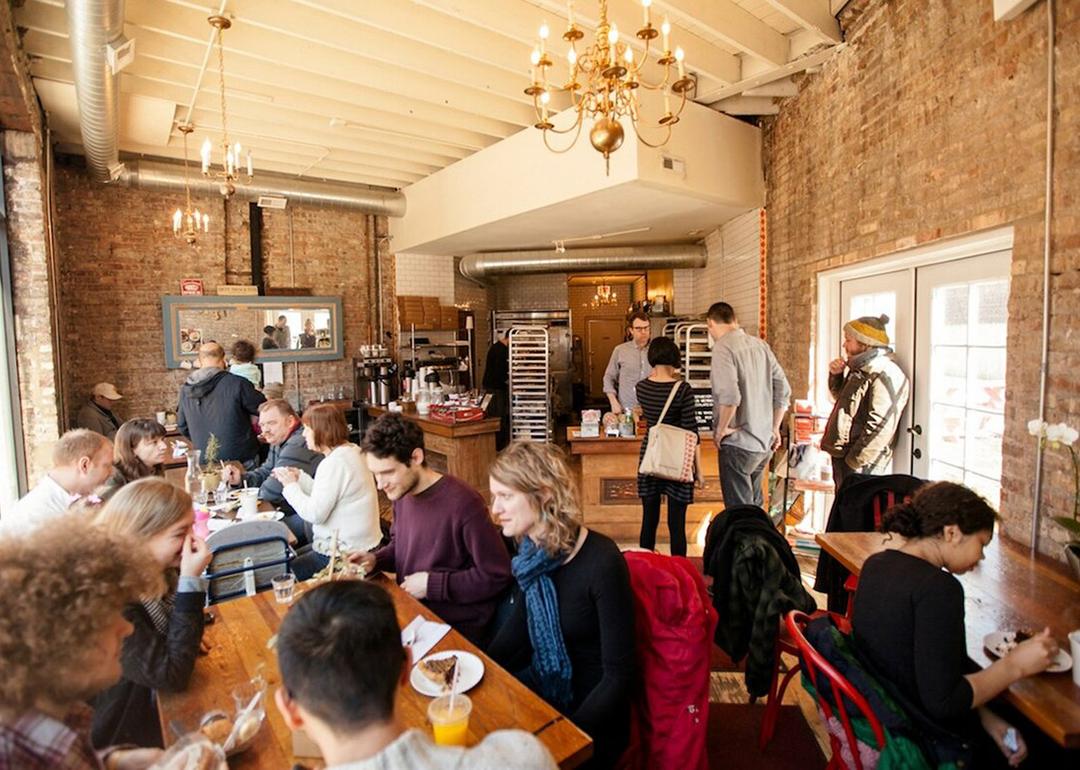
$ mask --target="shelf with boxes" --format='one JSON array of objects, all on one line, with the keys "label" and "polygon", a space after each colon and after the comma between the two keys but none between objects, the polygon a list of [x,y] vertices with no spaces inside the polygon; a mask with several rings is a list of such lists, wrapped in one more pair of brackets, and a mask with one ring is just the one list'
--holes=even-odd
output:
[{"label": "shelf with boxes", "polygon": [[456,331],[460,329],[459,308],[452,305],[442,305],[438,297],[398,295],[397,299],[399,319],[399,323],[402,328],[414,327],[418,330],[427,331]]}]

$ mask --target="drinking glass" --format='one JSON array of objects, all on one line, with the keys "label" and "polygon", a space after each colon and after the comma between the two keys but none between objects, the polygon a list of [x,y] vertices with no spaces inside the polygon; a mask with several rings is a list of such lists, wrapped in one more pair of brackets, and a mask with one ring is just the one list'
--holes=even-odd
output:
[{"label": "drinking glass", "polygon": [[274,577],[271,582],[277,604],[291,604],[294,595],[295,583],[295,575],[287,573]]},{"label": "drinking glass", "polygon": [[472,707],[471,700],[464,694],[443,695],[430,703],[428,709],[428,717],[433,727],[434,743],[441,745],[465,745],[467,741],[469,719]]}]

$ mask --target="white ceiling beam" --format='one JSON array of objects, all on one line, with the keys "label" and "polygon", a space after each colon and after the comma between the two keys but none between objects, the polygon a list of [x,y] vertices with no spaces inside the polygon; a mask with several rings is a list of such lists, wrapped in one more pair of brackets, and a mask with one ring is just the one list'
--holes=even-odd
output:
[{"label": "white ceiling beam", "polygon": [[708,28],[709,32],[728,45],[743,53],[776,65],[785,64],[789,59],[789,48],[787,39],[774,29],[730,0],[657,0],[653,9],[653,26],[659,26],[666,11],[674,23],[680,23],[687,19]]},{"label": "white ceiling beam", "polygon": [[834,56],[847,45],[842,43],[801,58],[782,67],[765,70],[761,73],[745,79],[737,83],[699,95],[698,101],[712,106],[719,100],[740,94],[750,88],[754,88],[820,65]]},{"label": "white ceiling beam", "polygon": [[[475,24],[526,43],[531,47],[537,42],[540,23],[546,19],[551,30],[550,46],[557,59],[564,58],[567,44],[560,38],[566,27],[566,3],[553,0],[497,0],[497,11],[490,0],[413,0],[415,2],[455,18],[467,18]],[[684,49],[687,65],[690,70],[722,83],[730,83],[739,80],[741,70],[738,57],[676,25],[672,32],[672,41]],[[641,25],[641,10],[627,0],[619,0],[609,12],[610,19],[616,23],[624,39],[629,38],[640,52],[644,46],[632,35]],[[583,50],[581,44],[590,42],[597,20],[597,5],[578,1],[575,6],[575,21],[586,33],[586,39],[579,42],[579,52]],[[657,46],[653,45],[649,49],[654,52]],[[561,75],[565,70],[557,68]]]},{"label": "white ceiling beam", "polygon": [[[334,51],[378,62],[384,65],[414,72],[487,94],[493,94],[524,103],[532,101],[521,92],[520,81],[523,73],[527,73],[528,61],[523,59],[516,73],[446,51],[397,33],[377,30],[347,15],[326,13],[311,5],[300,7],[286,0],[229,0],[227,9],[235,24],[223,37],[228,44],[234,34],[245,27],[288,36],[310,46],[305,53],[314,58]],[[185,10],[195,10],[205,19],[205,6],[185,0],[166,0],[170,4]],[[150,0],[126,0],[130,4]],[[161,6],[160,0],[154,0],[154,6]]]},{"label": "white ceiling beam", "polygon": [[[264,62],[244,56],[234,56],[227,66],[227,96],[238,89],[263,94],[270,100],[288,90],[298,97],[320,97],[341,102],[340,110],[357,112],[362,109],[367,120],[379,119],[385,128],[400,124],[406,130],[422,130],[443,126],[501,140],[520,126],[439,106],[403,100],[399,95],[360,86],[348,81],[324,77],[286,67],[271,68]],[[151,30],[139,30],[138,35],[138,54],[133,67],[140,67],[151,61],[168,63],[186,69],[186,73],[177,72],[173,78],[184,85],[194,83],[198,72],[198,58],[192,55],[198,48],[198,44],[169,37]],[[69,61],[69,44],[66,37],[44,32],[41,26],[31,26],[23,41],[27,53]],[[204,78],[204,91],[217,91],[216,77],[207,82]],[[190,103],[190,95],[180,103]]]},{"label": "white ceiling beam", "polygon": [[747,89],[742,92],[742,96],[753,97],[771,97],[784,98],[796,96],[798,93],[798,88],[791,78],[783,78],[755,88]]},{"label": "white ceiling beam", "polygon": [[842,42],[842,35],[834,12],[830,4],[830,0],[764,0],[772,7],[804,28],[815,32],[825,42],[832,44]]},{"label": "white ceiling beam", "polygon": [[[478,90],[409,69],[387,64],[361,55],[314,44],[303,45],[297,36],[238,23],[224,35],[226,78],[232,56],[245,55],[264,60],[270,66],[283,65],[332,77],[348,73],[349,80],[376,85],[380,88],[419,101],[456,108],[520,125],[534,120],[531,104],[516,100]],[[163,6],[146,0],[126,0],[126,20],[128,25],[160,32],[168,36],[197,42],[208,38],[211,30],[206,21],[205,10],[188,9],[169,4]],[[214,88],[216,84],[216,64],[212,61],[210,71],[202,83],[202,88]]]},{"label": "white ceiling beam", "polygon": [[761,115],[771,115],[779,113],[779,106],[769,97],[753,97],[739,95],[722,100],[711,106],[715,109],[731,115],[742,115],[746,116]]}]

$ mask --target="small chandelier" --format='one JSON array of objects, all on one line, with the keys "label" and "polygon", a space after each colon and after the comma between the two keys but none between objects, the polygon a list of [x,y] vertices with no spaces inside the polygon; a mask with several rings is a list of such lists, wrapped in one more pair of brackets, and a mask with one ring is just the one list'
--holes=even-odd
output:
[{"label": "small chandelier", "polygon": [[193,132],[194,128],[191,123],[178,125],[178,129],[184,136],[184,173],[186,204],[184,210],[177,208],[172,217],[172,225],[174,236],[183,238],[188,244],[192,245],[196,244],[198,231],[208,232],[209,222],[209,215],[192,208],[192,204],[188,172],[188,152],[187,139],[189,134]]},{"label": "small chandelier", "polygon": [[[549,85],[548,74],[553,64],[546,47],[550,31],[545,22],[539,29],[539,43],[532,53],[531,84],[524,92],[533,98],[538,120],[534,127],[542,131],[545,144],[552,152],[566,152],[577,142],[586,116],[595,119],[589,135],[594,148],[602,153],[608,166],[610,155],[622,145],[625,133],[619,118],[630,119],[639,140],[648,147],[660,147],[667,143],[685,105],[687,92],[694,87],[694,80],[686,75],[683,50],[677,46],[672,53],[670,42],[671,23],[665,18],[659,31],[651,25],[651,0],[641,0],[644,24],[634,35],[645,44],[641,59],[636,58],[630,42],[620,42],[618,29],[607,21],[607,0],[599,0],[599,22],[594,43],[579,55],[575,46],[585,33],[574,24],[573,1],[568,2],[568,27],[561,37],[570,45],[566,55],[570,79],[561,88]],[[637,92],[638,87],[664,91],[664,114],[654,123],[664,131],[662,140],[653,143],[642,137],[641,127],[654,124],[641,118]],[[556,129],[548,117],[552,89],[568,92],[577,115],[573,124],[564,129]],[[655,83],[646,82],[640,75],[649,58],[651,41],[662,35],[662,51],[657,53],[657,63],[664,68],[662,81]],[[558,134],[573,133],[573,138],[565,148],[557,149],[549,143],[549,133]],[[671,110],[671,93],[680,97],[677,111]],[[676,65],[678,77],[671,83],[672,65]]]},{"label": "small chandelier", "polygon": [[612,286],[607,284],[600,284],[596,286],[595,294],[590,303],[593,308],[613,305],[617,304],[618,300],[616,293]]},{"label": "small chandelier", "polygon": [[[240,169],[242,162],[242,148],[239,142],[232,145],[229,140],[227,129],[227,116],[225,90],[222,32],[231,27],[231,22],[227,17],[220,15],[208,16],[208,22],[216,31],[215,43],[218,55],[218,63],[222,135],[221,146],[224,155],[220,171],[211,168],[212,142],[206,138],[201,148],[202,173],[209,178],[218,180],[221,194],[228,199],[235,191],[235,184],[239,179]],[[247,151],[246,158],[247,183],[251,183],[253,176],[253,167],[251,151]]]}]

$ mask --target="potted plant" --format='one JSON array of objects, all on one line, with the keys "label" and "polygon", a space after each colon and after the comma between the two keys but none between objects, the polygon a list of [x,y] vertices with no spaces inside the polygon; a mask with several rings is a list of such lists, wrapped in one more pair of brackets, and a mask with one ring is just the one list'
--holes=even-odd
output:
[{"label": "potted plant", "polygon": [[1070,540],[1065,545],[1066,558],[1076,576],[1080,579],[1080,458],[1074,445],[1080,436],[1080,432],[1064,423],[1050,425],[1038,419],[1028,422],[1028,429],[1030,434],[1039,438],[1041,445],[1056,449],[1063,447],[1067,449],[1071,458],[1073,469],[1073,507],[1072,516],[1054,516],[1053,521],[1069,533]]},{"label": "potted plant", "polygon": [[204,457],[205,463],[202,467],[200,475],[201,490],[212,494],[218,487],[221,481],[221,468],[218,462],[220,451],[220,441],[212,432],[208,439]]}]

